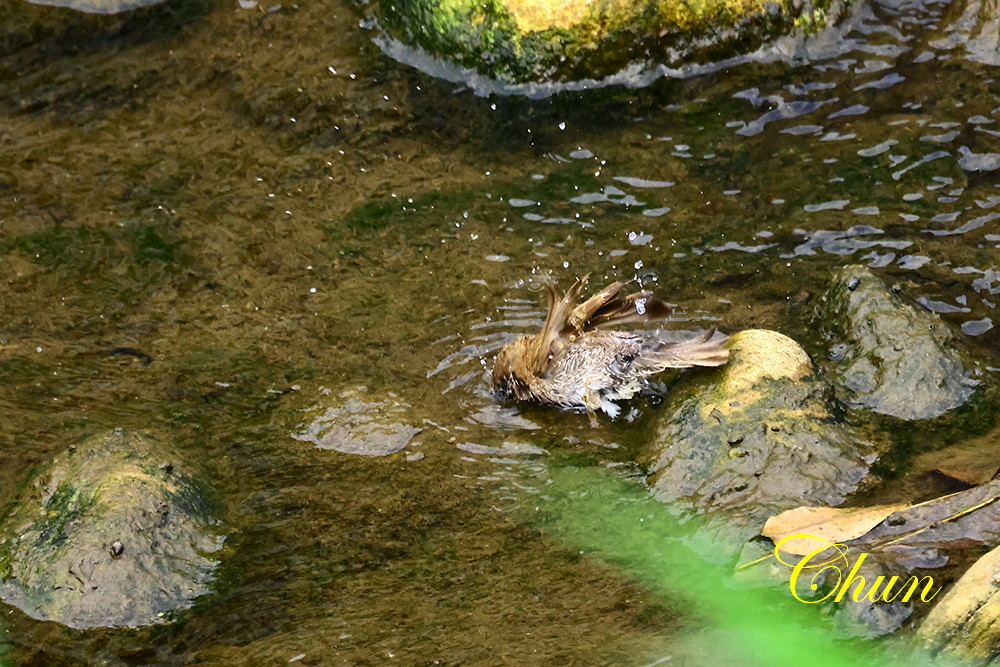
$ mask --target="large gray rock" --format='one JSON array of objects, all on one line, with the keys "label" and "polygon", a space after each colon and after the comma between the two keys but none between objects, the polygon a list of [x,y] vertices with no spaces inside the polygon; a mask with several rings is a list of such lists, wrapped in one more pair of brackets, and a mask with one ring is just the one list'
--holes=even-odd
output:
[{"label": "large gray rock", "polygon": [[730,363],[720,369],[690,374],[668,397],[664,421],[658,425],[649,458],[649,483],[658,499],[679,504],[703,514],[710,532],[721,537],[713,547],[718,554],[731,556],[739,552],[746,540],[758,534],[768,516],[803,505],[837,505],[859,485],[875,458],[873,448],[836,418],[831,387],[818,377],[808,356],[792,339],[774,331],[748,330],[732,335]]},{"label": "large gray rock", "polygon": [[169,612],[189,607],[196,596],[206,593],[217,562],[208,555],[221,547],[223,538],[219,535],[200,482],[150,438],[117,430],[91,437],[63,453],[37,475],[0,526],[0,597],[36,619],[57,621],[74,628],[145,625],[164,621]]},{"label": "large gray rock", "polygon": [[936,314],[927,311],[896,294],[865,266],[847,266],[837,273],[818,311],[822,326],[833,342],[831,357],[834,382],[844,391],[843,399],[852,407],[870,409],[879,413],[910,420],[934,418],[965,403],[973,393],[976,382],[969,376],[953,343],[953,335]]}]

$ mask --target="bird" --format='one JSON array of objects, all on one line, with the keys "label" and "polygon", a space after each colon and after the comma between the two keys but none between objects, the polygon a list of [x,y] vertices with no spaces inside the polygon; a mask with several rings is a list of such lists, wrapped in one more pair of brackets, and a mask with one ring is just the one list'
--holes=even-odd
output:
[{"label": "bird", "polygon": [[646,385],[649,377],[667,369],[720,366],[728,362],[727,336],[716,337],[715,327],[703,334],[679,343],[667,343],[646,332],[615,331],[603,330],[604,326],[634,322],[645,322],[666,317],[671,313],[670,306],[646,290],[620,297],[625,282],[618,281],[611,283],[580,304],[580,296],[590,277],[589,273],[576,280],[562,297],[553,284],[547,284],[547,314],[540,333],[520,337],[502,347],[495,360],[491,374],[491,387],[500,397],[566,408],[585,408],[592,425],[598,425],[597,410],[602,411],[614,420],[622,410],[615,401],[629,399]]}]

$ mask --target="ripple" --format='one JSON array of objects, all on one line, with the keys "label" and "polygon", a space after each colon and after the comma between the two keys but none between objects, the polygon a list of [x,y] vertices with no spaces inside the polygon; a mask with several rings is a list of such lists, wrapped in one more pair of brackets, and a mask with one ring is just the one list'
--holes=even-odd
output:
[{"label": "ripple", "polygon": [[873,157],[881,154],[889,150],[893,146],[899,143],[897,140],[889,139],[878,144],[870,148],[858,150],[857,154],[863,157]]},{"label": "ripple", "polygon": [[870,110],[868,106],[861,104],[856,104],[832,113],[827,116],[827,119],[834,119],[839,117],[863,114]]},{"label": "ripple", "polygon": [[918,161],[896,172],[892,173],[893,180],[900,180],[903,175],[915,168],[941,158],[948,157],[952,154],[946,151],[935,151],[925,156]]},{"label": "ripple", "polygon": [[[923,232],[931,234],[935,236],[944,236],[962,234],[979,229],[988,223],[1000,217],[1000,213],[993,212],[973,219],[953,230],[944,230],[924,229]],[[932,218],[934,222],[954,220],[959,215],[955,213],[955,217],[947,216],[951,220],[938,220],[939,216]]]},{"label": "ripple", "polygon": [[1000,153],[974,153],[967,147],[963,145],[958,150],[961,156],[958,161],[958,165],[965,171],[993,171],[1000,168]]},{"label": "ripple", "polygon": [[823,126],[817,125],[810,125],[800,125],[787,128],[781,130],[781,134],[787,134],[795,136],[800,136],[810,134],[818,134],[824,130]]},{"label": "ripple", "polygon": [[859,91],[867,89],[878,89],[882,90],[887,89],[905,80],[905,77],[897,73],[891,73],[875,81],[869,82],[858,86],[853,89],[855,91]]},{"label": "ripple", "polygon": [[968,321],[962,324],[962,331],[967,334],[973,336],[981,335],[992,329],[994,325],[993,324],[992,319],[987,317],[983,319]]},{"label": "ripple", "polygon": [[833,200],[821,203],[805,205],[804,209],[809,212],[818,212],[828,210],[843,210],[850,202],[850,200]]},{"label": "ripple", "polygon": [[915,300],[921,305],[933,312],[942,314],[955,313],[966,313],[971,312],[971,308],[949,304],[945,302],[933,300],[927,297],[921,296]]},{"label": "ripple", "polygon": [[674,186],[676,182],[670,181],[662,181],[623,176],[616,176],[612,179],[631,186],[641,188],[666,188]]},{"label": "ripple", "polygon": [[836,101],[836,98],[820,101],[811,101],[797,100],[790,102],[781,101],[779,107],[765,113],[756,120],[746,124],[735,132],[739,135],[746,137],[754,136],[762,132],[767,125],[776,121],[794,118],[806,115],[825,105]]},{"label": "ripple", "polygon": [[646,209],[642,211],[643,215],[649,217],[658,217],[662,216],[671,211],[671,208],[667,207],[662,207],[658,208]]},{"label": "ripple", "polygon": [[955,130],[955,131],[937,135],[927,135],[920,137],[919,141],[934,143],[948,143],[952,141],[960,135],[959,131]]},{"label": "ripple", "polygon": [[499,456],[524,455],[537,456],[544,456],[550,454],[547,450],[526,443],[510,442],[504,441],[500,447],[487,446],[469,442],[457,443],[456,446],[460,450],[476,454],[483,454]]},{"label": "ripple", "polygon": [[782,254],[781,258],[791,258],[817,254],[818,249],[833,255],[845,256],[853,254],[860,250],[882,247],[897,250],[904,249],[912,245],[912,241],[880,239],[870,240],[859,237],[877,234],[884,234],[883,230],[865,225],[858,225],[842,231],[828,230],[820,230],[808,232],[803,230],[794,230],[793,234],[806,237],[806,241],[796,247],[791,254]]},{"label": "ripple", "polygon": [[905,255],[899,259],[898,264],[901,268],[909,270],[915,270],[931,262],[931,258],[926,256],[914,255]]},{"label": "ripple", "polygon": [[730,241],[720,246],[709,246],[708,249],[715,252],[719,252],[731,250],[735,250],[750,253],[760,253],[777,245],[776,243],[764,244],[749,246],[744,245],[737,242]]}]

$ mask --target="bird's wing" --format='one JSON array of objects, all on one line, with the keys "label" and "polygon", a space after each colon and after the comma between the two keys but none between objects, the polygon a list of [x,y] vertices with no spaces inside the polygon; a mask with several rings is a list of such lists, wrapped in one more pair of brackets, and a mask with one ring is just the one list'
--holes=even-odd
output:
[{"label": "bird's wing", "polygon": [[[607,300],[589,316],[583,329],[588,330],[603,326],[633,322],[642,322],[669,317],[672,306],[654,296],[652,292],[644,290],[624,297]],[[620,289],[621,283],[615,283]]]},{"label": "bird's wing", "polygon": [[571,335],[581,333],[587,328],[590,321],[595,314],[612,302],[624,285],[620,280],[610,284],[571,311],[564,328],[564,333]]},{"label": "bird's wing", "polygon": [[535,375],[540,376],[546,372],[555,360],[566,348],[574,328],[568,324],[576,308],[582,289],[587,283],[590,273],[577,280],[561,298],[551,284],[547,285],[548,307],[546,319],[541,331],[535,339],[530,363]]},{"label": "bird's wing", "polygon": [[552,285],[547,285],[548,308],[546,319],[541,332],[535,339],[529,363],[535,375],[541,377],[565,351],[575,338],[585,332],[601,326],[663,318],[670,314],[670,306],[647,291],[640,291],[624,297],[617,296],[625,284],[621,281],[613,282],[578,306],[580,295],[591,274],[587,274],[576,281],[561,298]]}]

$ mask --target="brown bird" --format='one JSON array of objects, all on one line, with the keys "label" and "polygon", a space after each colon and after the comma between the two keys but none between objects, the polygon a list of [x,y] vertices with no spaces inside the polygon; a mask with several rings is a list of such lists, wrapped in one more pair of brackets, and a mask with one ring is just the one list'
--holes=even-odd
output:
[{"label": "brown bird", "polygon": [[595,424],[597,409],[614,418],[622,409],[613,401],[630,398],[645,386],[648,377],[666,369],[699,366],[720,366],[728,361],[727,336],[714,340],[715,328],[693,339],[676,344],[666,343],[647,333],[598,330],[601,326],[658,319],[669,315],[670,307],[647,290],[618,298],[624,282],[613,282],[578,306],[580,295],[589,278],[589,274],[577,280],[561,299],[552,285],[547,285],[548,306],[546,319],[540,333],[519,338],[501,348],[493,366],[491,380],[493,390],[515,399],[567,407],[584,407]]}]

